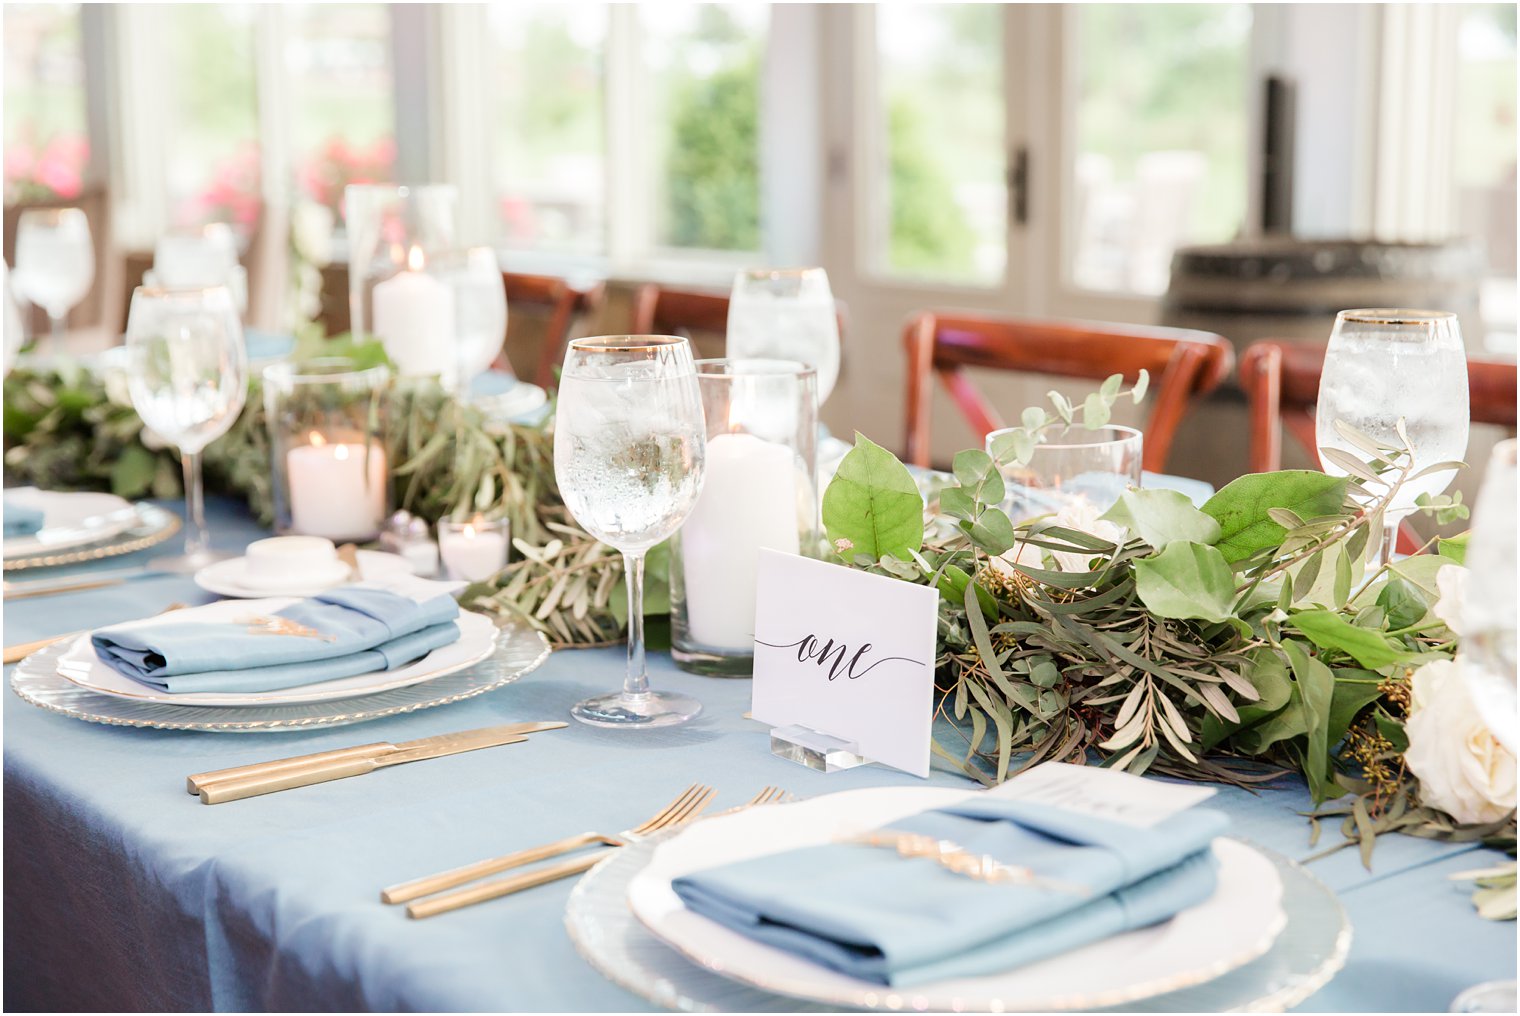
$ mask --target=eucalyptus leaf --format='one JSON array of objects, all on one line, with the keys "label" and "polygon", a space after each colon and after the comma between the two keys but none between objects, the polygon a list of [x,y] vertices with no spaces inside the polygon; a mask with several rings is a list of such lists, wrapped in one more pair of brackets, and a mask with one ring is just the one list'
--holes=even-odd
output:
[{"label": "eucalyptus leaf", "polygon": [[1422,654],[1410,652],[1380,632],[1355,626],[1345,619],[1340,613],[1324,609],[1297,611],[1289,619],[1289,625],[1305,636],[1318,647],[1348,655],[1366,668],[1378,670],[1395,664],[1419,660]]}]

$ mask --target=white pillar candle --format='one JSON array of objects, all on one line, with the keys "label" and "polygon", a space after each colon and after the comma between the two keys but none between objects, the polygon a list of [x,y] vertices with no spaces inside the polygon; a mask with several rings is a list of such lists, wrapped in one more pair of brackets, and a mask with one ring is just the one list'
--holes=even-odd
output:
[{"label": "white pillar candle", "polygon": [[403,376],[438,374],[451,369],[454,362],[454,300],[449,285],[423,271],[424,264],[421,249],[413,246],[408,256],[408,268],[374,286],[372,298],[374,332]]},{"label": "white pillar candle", "polygon": [[476,582],[489,578],[505,567],[508,551],[508,539],[505,533],[485,522],[472,522],[456,528],[440,524],[438,546],[440,555],[448,577]]},{"label": "white pillar candle", "polygon": [[341,541],[371,538],[381,529],[385,513],[385,490],[388,474],[385,452],[381,448],[357,443],[329,443],[314,431],[310,444],[293,447],[287,454],[288,485],[293,529],[296,533]]},{"label": "white pillar candle", "polygon": [[791,448],[742,433],[714,436],[707,443],[704,483],[698,502],[680,532],[688,631],[693,642],[715,649],[745,650],[753,647],[758,551],[763,548],[794,554],[800,552],[795,457]]}]

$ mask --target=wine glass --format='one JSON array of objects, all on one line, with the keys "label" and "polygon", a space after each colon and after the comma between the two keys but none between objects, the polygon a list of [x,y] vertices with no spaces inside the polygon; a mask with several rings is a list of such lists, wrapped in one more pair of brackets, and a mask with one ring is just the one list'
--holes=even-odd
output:
[{"label": "wine glass", "polygon": [[739,272],[733,285],[727,322],[727,357],[732,360],[769,359],[801,361],[817,371],[818,405],[825,403],[837,380],[840,363],[840,341],[837,312],[826,272],[821,268],[767,269]]},{"label": "wine glass", "polygon": [[175,288],[186,288],[225,285],[230,289],[240,316],[247,310],[247,278],[245,269],[240,264],[236,236],[227,223],[211,223],[197,228],[172,230],[160,236],[155,245],[153,267],[143,275],[145,285]]},{"label": "wine glass", "polygon": [[445,260],[440,273],[452,288],[454,297],[455,359],[451,381],[455,391],[467,396],[475,378],[489,369],[499,354],[506,336],[508,309],[503,276],[495,252],[489,248],[478,247]]},{"label": "wine glass", "polygon": [[623,690],[580,701],[571,712],[580,722],[607,727],[658,727],[682,723],[699,714],[702,705],[685,695],[650,691],[645,663],[643,620],[644,558],[649,549],[673,535],[694,509],[703,481],[706,431],[695,367],[687,340],[662,336],[611,336],[571,341],[561,377],[555,423],[555,472],[561,494],[574,519],[594,537],[618,549],[623,554],[628,592],[628,671]]},{"label": "wine glass", "polygon": [[1494,446],[1483,482],[1473,505],[1472,524],[1465,560],[1471,574],[1462,598],[1462,643],[1463,671],[1478,710],[1498,740],[1512,752],[1520,751],[1520,718],[1517,714],[1517,534],[1520,529],[1516,506],[1517,468],[1517,440],[1509,439]]},{"label": "wine glass", "polygon": [[131,301],[126,340],[129,359],[128,381],[131,400],[146,427],[181,451],[185,484],[187,531],[183,556],[156,560],[155,566],[169,571],[192,572],[226,556],[212,553],[204,515],[200,453],[213,440],[227,432],[240,414],[246,399],[248,372],[242,329],[232,295],[225,285],[194,289],[137,288]]},{"label": "wine glass", "polygon": [[[1368,455],[1336,429],[1337,420],[1384,444],[1402,448],[1396,425],[1402,419],[1413,451],[1412,475],[1435,463],[1461,460],[1466,450],[1470,423],[1466,357],[1457,319],[1453,313],[1397,309],[1364,309],[1339,312],[1329,343],[1321,376],[1316,413],[1316,438],[1319,449],[1337,448],[1364,460]],[[1452,469],[1433,472],[1403,484],[1386,510],[1377,566],[1386,565],[1391,558],[1401,521],[1416,508],[1420,494],[1436,495],[1446,488],[1456,472]],[[1325,457],[1322,466],[1331,475],[1346,475],[1346,471]]]},{"label": "wine glass", "polygon": [[52,336],[64,334],[68,311],[87,294],[94,280],[94,253],[88,219],[83,211],[77,208],[29,209],[21,213],[18,221],[15,253],[14,284],[19,295],[45,310],[49,317]]}]

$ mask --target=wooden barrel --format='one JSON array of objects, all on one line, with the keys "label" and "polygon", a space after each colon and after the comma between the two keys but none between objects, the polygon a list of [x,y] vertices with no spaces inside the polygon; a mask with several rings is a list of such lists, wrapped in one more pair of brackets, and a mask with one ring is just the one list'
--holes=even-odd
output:
[{"label": "wooden barrel", "polygon": [[1478,296],[1483,270],[1479,248],[1467,242],[1428,244],[1340,240],[1298,240],[1282,238],[1183,248],[1173,253],[1170,286],[1162,305],[1163,324],[1214,331],[1231,339],[1239,350],[1261,337],[1327,342],[1337,311],[1354,308],[1395,307],[1446,310],[1458,313],[1469,339],[1481,338]]},{"label": "wooden barrel", "polygon": [[[1346,308],[1395,307],[1456,311],[1469,348],[1482,349],[1483,334],[1477,299],[1484,268],[1478,248],[1466,242],[1431,244],[1275,238],[1178,249],[1173,256],[1170,285],[1162,305],[1162,324],[1211,331],[1230,339],[1238,355],[1255,340],[1268,339],[1326,344],[1337,312]],[[1171,471],[1204,479],[1218,486],[1248,470],[1249,425],[1245,396],[1232,377],[1187,416],[1175,440],[1167,468]],[[1284,465],[1302,468],[1310,464],[1291,441],[1284,441]]]}]

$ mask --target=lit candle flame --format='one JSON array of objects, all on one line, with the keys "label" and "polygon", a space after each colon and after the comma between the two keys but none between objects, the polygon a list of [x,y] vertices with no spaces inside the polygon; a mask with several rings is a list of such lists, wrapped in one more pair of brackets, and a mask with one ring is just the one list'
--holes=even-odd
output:
[{"label": "lit candle flame", "polygon": [[334,456],[337,460],[346,460],[349,456],[349,450],[347,445],[341,444],[335,445]]},{"label": "lit candle flame", "polygon": [[414,245],[410,248],[407,258],[407,263],[409,270],[416,272],[422,270],[425,265],[425,260],[422,252],[419,246]]},{"label": "lit candle flame", "polygon": [[309,443],[314,446],[322,446],[327,443],[323,436],[318,432],[314,431],[310,433],[309,439]]}]

